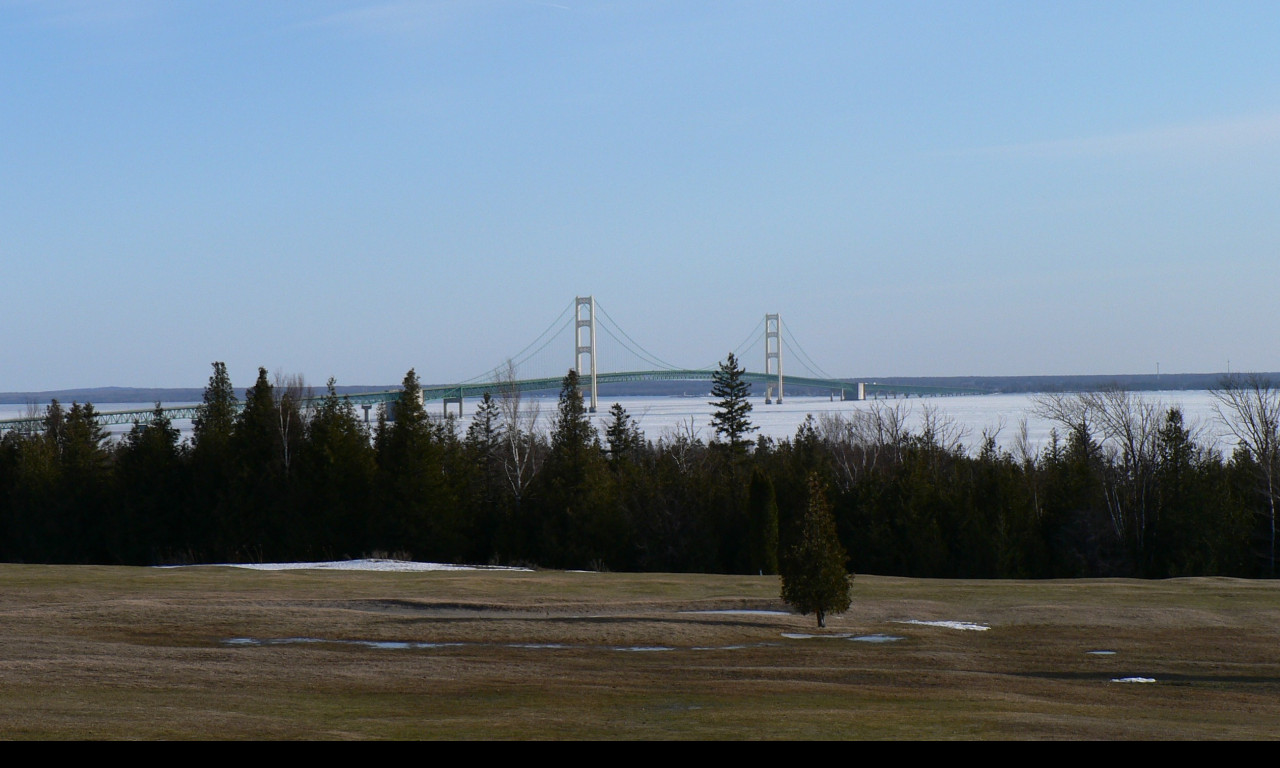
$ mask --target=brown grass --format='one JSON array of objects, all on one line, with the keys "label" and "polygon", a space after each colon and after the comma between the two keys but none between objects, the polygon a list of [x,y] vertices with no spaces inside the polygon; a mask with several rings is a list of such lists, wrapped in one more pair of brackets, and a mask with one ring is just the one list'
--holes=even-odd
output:
[{"label": "brown grass", "polygon": [[[782,633],[817,633],[813,617],[703,613],[698,610],[781,609],[776,578],[703,575],[473,572],[428,573],[262,572],[225,568],[161,569],[0,565],[0,738],[445,739],[1032,739],[1273,738],[1280,722],[1280,583],[1233,580],[943,581],[859,576],[850,612],[829,618],[825,635],[894,634],[904,640],[877,645],[834,637],[788,640]],[[985,633],[898,623],[902,619],[970,621],[991,625]],[[439,647],[375,648],[361,642],[445,643]],[[1112,684],[1127,675],[1156,678],[1156,684]],[[672,650],[621,650],[657,646]]]}]

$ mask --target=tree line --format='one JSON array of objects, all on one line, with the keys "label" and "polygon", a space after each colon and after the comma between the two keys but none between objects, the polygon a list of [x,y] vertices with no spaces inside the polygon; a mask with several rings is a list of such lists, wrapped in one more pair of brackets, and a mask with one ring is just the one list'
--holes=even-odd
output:
[{"label": "tree line", "polygon": [[755,438],[738,366],[731,356],[715,382],[715,436],[704,440],[691,425],[658,436],[645,435],[622,406],[614,404],[600,432],[588,420],[575,372],[566,375],[553,413],[508,387],[486,395],[469,419],[427,416],[414,370],[405,375],[399,398],[368,427],[330,380],[326,396],[311,398],[300,380],[260,374],[240,400],[221,362],[215,364],[187,441],[160,410],[117,440],[104,433],[91,404],[48,405],[41,427],[0,437],[0,559],[12,562],[147,564],[321,560],[379,555],[447,562],[644,571],[776,573],[780,559],[806,541],[805,510],[829,510],[850,567],[862,572],[923,577],[1233,576],[1268,577],[1276,575],[1276,500],[1280,487],[1280,399],[1266,380],[1229,379],[1214,393],[1239,444],[1230,455],[1220,455],[1172,408],[1164,409],[1123,390],[1042,397],[1037,408],[1058,425],[1047,445],[1035,450],[1021,434],[1006,451],[987,433],[970,448],[958,427],[930,409],[914,428],[904,407],[877,402],[855,411],[806,419],[791,439]]}]

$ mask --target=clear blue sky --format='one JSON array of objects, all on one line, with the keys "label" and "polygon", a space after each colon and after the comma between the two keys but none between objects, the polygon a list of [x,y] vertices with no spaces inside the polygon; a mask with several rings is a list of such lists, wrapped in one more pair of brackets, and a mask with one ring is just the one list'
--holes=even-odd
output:
[{"label": "clear blue sky", "polygon": [[430,383],[468,378],[523,348],[576,295],[593,294],[634,338],[667,360],[692,367],[721,357],[773,311],[826,370],[837,376],[1104,373],[1240,370],[1280,370],[1280,3],[1138,2],[516,2],[227,2],[0,0],[0,392],[87,386],[203,386],[214,360],[226,361],[237,385],[251,384],[258,366],[346,384],[397,383],[410,366]]}]

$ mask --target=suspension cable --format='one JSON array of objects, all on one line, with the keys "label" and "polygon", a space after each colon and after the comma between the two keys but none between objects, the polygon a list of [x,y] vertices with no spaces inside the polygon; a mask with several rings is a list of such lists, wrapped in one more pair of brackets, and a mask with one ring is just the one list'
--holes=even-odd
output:
[{"label": "suspension cable", "polygon": [[805,365],[812,372],[821,374],[821,377],[830,379],[834,378],[825,372],[802,347],[786,325],[782,329],[783,333],[795,347],[803,358],[807,360],[812,367]]},{"label": "suspension cable", "polygon": [[[575,302],[569,302],[555,320],[540,334],[524,348],[513,356],[507,359],[507,363],[517,366],[539,353],[564,330],[564,327],[557,327],[569,312],[573,309]],[[460,383],[467,384],[482,380],[495,381],[506,364],[504,363],[478,375],[466,380]],[[525,357],[525,353],[546,336],[554,330],[555,331],[541,346]],[[567,322],[563,324],[567,326]]]},{"label": "suspension cable", "polygon": [[660,360],[635,349],[629,346],[611,331],[608,326],[604,324],[600,324],[600,328],[623,348],[635,355],[647,364],[654,365],[661,369],[670,370],[679,370]]},{"label": "suspension cable", "polygon": [[[765,320],[762,317],[755,327],[742,343],[741,343],[731,352],[737,357],[741,357],[740,353],[744,348],[758,340],[762,333]],[[711,364],[695,370],[704,370],[709,371],[717,369],[719,365],[719,360]]]},{"label": "suspension cable", "polygon": [[[632,352],[646,361],[668,370],[680,370],[680,368],[665,361],[650,352],[628,334],[616,320],[612,318],[601,303],[597,301],[596,306],[602,314],[635,348],[627,347]],[[610,332],[602,323],[601,327],[605,327],[606,331],[617,341],[625,347],[624,343]]]},{"label": "suspension cable", "polygon": [[795,349],[784,339],[783,344],[784,348],[791,354],[790,363],[797,365],[815,378],[830,378],[830,377],[813,369],[808,365],[803,357],[797,354]]}]

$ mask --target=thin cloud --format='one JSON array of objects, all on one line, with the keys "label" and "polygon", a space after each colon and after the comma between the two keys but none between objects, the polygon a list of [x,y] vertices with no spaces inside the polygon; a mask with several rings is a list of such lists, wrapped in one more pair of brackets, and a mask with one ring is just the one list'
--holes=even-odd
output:
[{"label": "thin cloud", "polygon": [[1280,114],[1230,119],[1160,127],[1131,133],[1005,145],[975,149],[964,154],[1005,155],[1028,157],[1069,157],[1166,154],[1195,155],[1233,153],[1280,146]]},{"label": "thin cloud", "polygon": [[441,22],[452,18],[470,4],[454,0],[442,0],[438,2],[395,2],[378,4],[335,13],[305,22],[303,26],[357,29],[379,32],[402,32],[438,26]]},{"label": "thin cloud", "polygon": [[[301,26],[353,29],[382,34],[396,34],[411,33],[424,30],[438,30],[444,25],[454,23],[478,13],[490,12],[505,4],[496,0],[481,3],[474,0],[438,0],[434,2],[386,2],[335,13],[305,22]],[[523,5],[533,5],[567,11],[573,10],[565,5],[535,0],[524,0]]]}]

